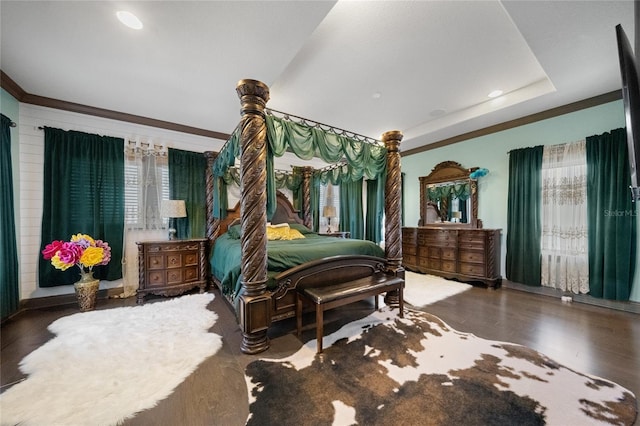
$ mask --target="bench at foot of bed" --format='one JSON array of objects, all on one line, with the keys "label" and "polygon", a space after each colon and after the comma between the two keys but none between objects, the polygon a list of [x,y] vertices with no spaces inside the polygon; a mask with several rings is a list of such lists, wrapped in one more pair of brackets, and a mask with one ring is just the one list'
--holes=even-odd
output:
[{"label": "bench at foot of bed", "polygon": [[403,318],[403,293],[404,279],[394,275],[381,273],[334,284],[322,284],[315,286],[305,286],[297,288],[296,314],[297,322],[297,335],[301,336],[303,303],[307,300],[315,305],[316,315],[316,325],[317,353],[322,353],[324,332],[323,323],[323,314],[326,310],[363,300],[371,296],[375,297],[375,309],[378,310],[378,295],[392,291],[398,291],[399,299],[399,316]]}]

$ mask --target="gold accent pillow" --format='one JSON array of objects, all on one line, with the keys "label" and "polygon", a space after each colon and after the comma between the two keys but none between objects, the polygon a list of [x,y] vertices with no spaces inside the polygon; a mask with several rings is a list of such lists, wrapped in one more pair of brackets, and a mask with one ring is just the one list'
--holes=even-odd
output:
[{"label": "gold accent pillow", "polygon": [[267,238],[269,241],[278,240],[291,240],[296,239],[305,238],[303,234],[299,231],[295,229],[291,229],[287,224],[279,224],[277,225],[267,225]]}]

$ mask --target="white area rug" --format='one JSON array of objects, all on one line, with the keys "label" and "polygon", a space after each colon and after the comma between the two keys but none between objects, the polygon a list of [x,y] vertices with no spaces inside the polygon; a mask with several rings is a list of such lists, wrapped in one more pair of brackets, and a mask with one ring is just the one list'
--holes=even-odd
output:
[{"label": "white area rug", "polygon": [[214,298],[214,294],[196,294],[139,306],[118,308],[75,314],[56,320],[47,328],[57,336],[21,360],[20,370],[28,375],[27,379],[13,386],[0,395],[1,425],[107,425],[116,424],[140,411],[150,408],[169,395],[204,359],[215,354],[222,346],[221,336],[208,332],[218,317],[206,307]]},{"label": "white area rug", "polygon": [[405,271],[405,278],[404,301],[416,307],[422,307],[431,304],[467,290],[472,289],[471,285],[458,282],[431,275],[420,274],[409,271]]}]

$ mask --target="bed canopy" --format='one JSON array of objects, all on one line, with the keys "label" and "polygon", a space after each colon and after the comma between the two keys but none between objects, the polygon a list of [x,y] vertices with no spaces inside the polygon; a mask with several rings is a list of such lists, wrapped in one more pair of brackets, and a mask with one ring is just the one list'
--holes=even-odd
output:
[{"label": "bed canopy", "polygon": [[[399,146],[403,136],[400,131],[385,132],[380,141],[300,118],[298,122],[291,121],[291,115],[267,109],[266,104],[269,99],[269,88],[260,81],[247,79],[239,82],[236,88],[241,104],[241,121],[219,153],[207,152],[207,236],[211,247],[221,230],[221,222],[225,217],[226,194],[221,183],[234,181],[240,184],[240,211],[242,259],[241,264],[241,282],[243,291],[237,307],[238,319],[243,334],[242,351],[246,353],[258,353],[268,348],[267,330],[271,322],[270,313],[271,294],[267,290],[267,251],[266,224],[274,213],[276,205],[276,189],[286,187],[296,194],[305,225],[311,229],[317,208],[317,197],[312,194],[320,184],[345,182],[365,179],[378,179],[386,184],[377,186],[384,189],[385,211],[385,251],[388,273],[405,276],[402,265],[400,215],[401,201],[400,161]],[[305,161],[317,157],[332,165],[319,170],[308,167],[294,167],[290,173],[274,170],[274,157],[281,156],[290,151]],[[397,294],[387,294],[387,303],[397,303]],[[240,161],[240,172],[233,168],[238,157]]]}]

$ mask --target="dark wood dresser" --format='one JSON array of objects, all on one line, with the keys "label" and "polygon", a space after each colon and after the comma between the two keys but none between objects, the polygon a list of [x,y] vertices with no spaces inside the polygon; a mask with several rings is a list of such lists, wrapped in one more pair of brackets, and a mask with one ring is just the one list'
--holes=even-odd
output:
[{"label": "dark wood dresser", "polygon": [[497,287],[501,285],[500,266],[500,229],[458,228],[424,226],[415,228],[405,226],[402,230],[403,265],[407,270],[441,276],[447,278],[452,278],[467,282],[480,282],[490,287]]},{"label": "dark wood dresser", "polygon": [[167,296],[174,296],[199,286],[201,294],[206,288],[206,239],[191,239],[186,240],[147,241],[135,242],[138,246],[139,274],[139,287],[137,291],[137,304],[143,304],[145,295],[152,294]]}]

